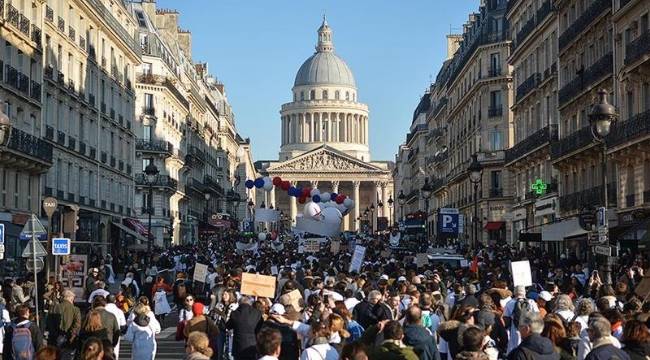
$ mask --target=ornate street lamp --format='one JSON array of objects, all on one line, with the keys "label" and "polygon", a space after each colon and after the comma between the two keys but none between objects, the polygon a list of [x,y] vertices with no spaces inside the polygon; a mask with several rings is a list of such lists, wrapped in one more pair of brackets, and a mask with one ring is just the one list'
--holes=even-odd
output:
[{"label": "ornate street lamp", "polygon": [[[594,140],[598,143],[602,143],[601,150],[601,174],[602,206],[605,210],[605,225],[607,225],[607,218],[606,211],[608,204],[607,182],[606,143],[605,138],[609,135],[612,124],[616,122],[618,115],[615,107],[608,102],[608,92],[602,88],[598,93],[598,102],[592,107],[591,111],[588,115]],[[614,263],[610,249],[610,255],[604,265],[604,280],[605,284],[612,284],[611,273],[611,267]]]},{"label": "ornate street lamp", "polygon": [[428,219],[429,215],[429,199],[432,194],[433,190],[433,188],[429,183],[429,179],[425,177],[425,183],[422,187],[421,189],[421,193],[424,199],[425,203],[425,231],[427,238],[427,244],[430,236],[429,231],[430,230],[428,225],[429,221]]},{"label": "ornate street lamp", "polygon": [[392,218],[392,212],[394,201],[391,194],[390,196],[389,194],[389,198],[387,201],[389,209],[389,217],[391,225],[395,223],[394,222]]},{"label": "ornate street lamp", "polygon": [[474,184],[474,205],[473,230],[474,236],[473,243],[473,247],[477,246],[478,242],[479,233],[478,204],[478,187],[481,182],[482,178],[483,168],[478,159],[476,153],[472,155],[472,161],[468,168],[470,182]]},{"label": "ornate street lamp", "polygon": [[9,118],[4,112],[0,111],[0,146],[3,146],[7,144],[10,138],[11,130],[12,128],[11,123]]},{"label": "ornate street lamp", "polygon": [[406,201],[406,197],[402,190],[400,190],[400,192],[397,198],[400,205],[400,212],[401,212],[400,216],[403,221],[404,218],[404,212],[403,208]]},{"label": "ornate street lamp", "polygon": [[148,207],[147,211],[148,213],[148,234],[147,251],[148,255],[147,259],[147,266],[150,262],[151,249],[153,240],[152,227],[153,198],[153,187],[156,182],[158,178],[159,172],[158,168],[155,166],[153,158],[150,158],[149,164],[145,167],[144,171],[147,183],[149,186],[149,192]]}]

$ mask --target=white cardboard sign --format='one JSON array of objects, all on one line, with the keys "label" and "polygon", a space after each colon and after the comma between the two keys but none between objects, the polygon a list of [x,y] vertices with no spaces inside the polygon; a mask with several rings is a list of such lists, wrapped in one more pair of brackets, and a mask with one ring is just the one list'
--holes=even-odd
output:
[{"label": "white cardboard sign", "polygon": [[258,222],[275,222],[279,220],[279,211],[278,211],[274,209],[262,208],[258,208],[260,209],[255,209],[255,221]]},{"label": "white cardboard sign", "polygon": [[196,263],[195,266],[193,280],[196,281],[204,283],[206,279],[207,275],[207,270],[208,266],[206,264]]},{"label": "white cardboard sign", "polygon": [[362,246],[358,245],[354,248],[354,252],[351,261],[349,270],[350,272],[354,271],[358,272],[361,268],[365,255],[366,248]]},{"label": "white cardboard sign", "polygon": [[511,270],[513,281],[514,286],[532,286],[532,278],[530,264],[528,260],[524,260],[526,261],[521,261],[511,262]]}]

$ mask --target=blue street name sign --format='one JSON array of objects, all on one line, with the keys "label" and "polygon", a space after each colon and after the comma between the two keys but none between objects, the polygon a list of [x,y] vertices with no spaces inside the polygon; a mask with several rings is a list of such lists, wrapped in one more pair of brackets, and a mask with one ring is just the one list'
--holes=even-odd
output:
[{"label": "blue street name sign", "polygon": [[68,238],[53,238],[52,241],[52,254],[55,255],[70,255],[70,239]]}]

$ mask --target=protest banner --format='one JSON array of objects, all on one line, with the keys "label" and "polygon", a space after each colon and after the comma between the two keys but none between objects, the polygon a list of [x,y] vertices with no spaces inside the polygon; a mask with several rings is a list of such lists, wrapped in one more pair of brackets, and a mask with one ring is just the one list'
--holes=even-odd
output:
[{"label": "protest banner", "polygon": [[258,296],[262,297],[275,298],[276,277],[272,276],[258,275],[259,274],[242,273],[241,290],[241,294],[246,295]]},{"label": "protest banner", "polygon": [[193,280],[195,281],[204,283],[206,279],[208,266],[204,264],[198,263],[196,263],[195,266]]},{"label": "protest banner", "polygon": [[318,239],[305,239],[304,242],[304,252],[309,252],[313,253],[314,252],[318,252],[320,249],[320,243]]},{"label": "protest banner", "polygon": [[513,279],[513,286],[532,286],[532,276],[531,271],[530,264],[528,260],[523,261],[519,261],[511,262],[511,271]]},{"label": "protest banner", "polygon": [[60,273],[59,278],[61,281],[64,288],[69,289],[75,294],[77,300],[82,301],[87,300],[84,296],[85,288],[85,279],[88,269],[87,255],[70,255],[68,256],[63,256],[59,257],[60,261],[59,271]]},{"label": "protest banner", "polygon": [[354,250],[349,269],[349,272],[356,271],[358,272],[361,268],[364,259],[366,248],[362,246],[358,245],[357,245]]},{"label": "protest banner", "polygon": [[259,208],[255,210],[255,221],[258,222],[276,222],[279,220],[279,216],[280,212],[274,209],[260,208]]}]

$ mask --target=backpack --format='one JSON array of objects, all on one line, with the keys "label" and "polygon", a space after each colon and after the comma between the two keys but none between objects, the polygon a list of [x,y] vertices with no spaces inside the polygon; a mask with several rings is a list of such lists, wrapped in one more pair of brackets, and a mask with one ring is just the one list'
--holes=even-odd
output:
[{"label": "backpack", "polygon": [[530,311],[530,305],[527,299],[517,299],[517,301],[514,307],[512,315],[512,321],[516,328],[520,327],[519,326],[519,322],[522,317],[523,316],[527,315]]},{"label": "backpack", "polygon": [[18,360],[31,360],[34,358],[35,350],[33,345],[32,340],[31,332],[29,328],[31,323],[29,322],[24,325],[18,326],[14,324],[12,325],[13,331],[11,342],[13,355],[13,359]]}]

